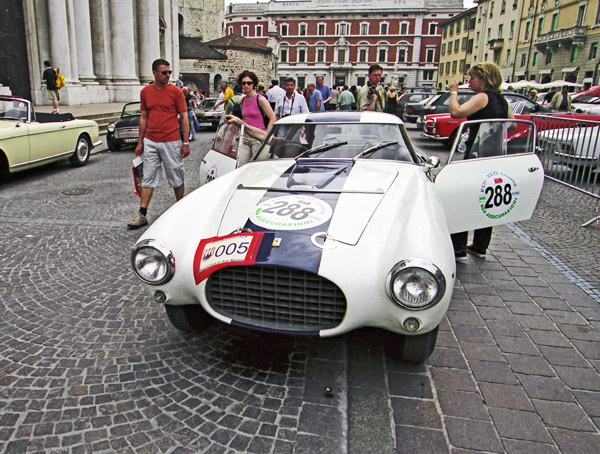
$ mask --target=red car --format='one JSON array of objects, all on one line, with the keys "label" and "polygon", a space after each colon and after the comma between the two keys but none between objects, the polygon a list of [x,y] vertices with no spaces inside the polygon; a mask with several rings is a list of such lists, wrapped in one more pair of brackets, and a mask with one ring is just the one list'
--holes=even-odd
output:
[{"label": "red car", "polygon": [[[513,102],[509,101],[509,105],[516,119],[533,121],[536,125],[539,131],[546,129],[553,129],[553,122],[541,121],[542,117],[538,115],[548,116],[552,116],[577,120],[585,120],[598,121],[598,115],[586,114],[573,114],[565,112],[552,112],[527,98],[520,96]],[[456,119],[451,117],[449,113],[444,114],[433,114],[425,116],[425,130],[421,135],[439,141],[448,146],[453,144],[457,134],[459,125],[467,119],[465,118]]]}]

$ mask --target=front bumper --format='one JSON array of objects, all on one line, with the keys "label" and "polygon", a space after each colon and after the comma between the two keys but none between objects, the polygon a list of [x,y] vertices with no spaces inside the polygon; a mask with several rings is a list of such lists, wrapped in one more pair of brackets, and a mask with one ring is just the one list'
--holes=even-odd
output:
[{"label": "front bumper", "polygon": [[421,132],[421,136],[424,137],[438,141],[446,141],[450,139],[447,137],[440,137],[436,135],[426,132]]}]

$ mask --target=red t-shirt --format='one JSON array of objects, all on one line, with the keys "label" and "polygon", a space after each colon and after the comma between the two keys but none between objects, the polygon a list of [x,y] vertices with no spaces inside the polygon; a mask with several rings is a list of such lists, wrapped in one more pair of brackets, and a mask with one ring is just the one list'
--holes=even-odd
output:
[{"label": "red t-shirt", "polygon": [[187,107],[182,90],[170,83],[159,90],[154,84],[149,85],[142,89],[140,96],[141,102],[141,110],[148,112],[145,137],[155,142],[164,142],[180,140],[178,117],[179,112],[187,113]]}]

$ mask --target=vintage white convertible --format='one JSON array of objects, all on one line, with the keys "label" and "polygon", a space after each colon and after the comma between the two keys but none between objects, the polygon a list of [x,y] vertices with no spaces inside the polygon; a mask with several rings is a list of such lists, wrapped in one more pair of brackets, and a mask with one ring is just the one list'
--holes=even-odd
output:
[{"label": "vintage white convertible", "polygon": [[241,327],[275,332],[332,337],[364,326],[377,327],[400,334],[393,342],[403,359],[422,363],[434,349],[439,325],[449,306],[456,277],[456,264],[449,233],[491,225],[497,225],[530,218],[543,184],[543,169],[534,152],[535,130],[533,123],[522,121],[530,130],[529,139],[522,143],[519,154],[507,155],[508,130],[514,124],[498,120],[499,156],[456,161],[440,169],[437,158],[424,158],[415,151],[401,121],[393,115],[369,112],[326,113],[293,115],[277,121],[252,161],[239,167],[237,159],[239,142],[235,125],[222,125],[200,171],[210,181],[170,208],[137,240],[131,255],[133,269],[155,301],[163,305],[172,324],[182,330],[200,329],[212,318]]},{"label": "vintage white convertible", "polygon": [[0,96],[0,176],[42,165],[62,159],[68,158],[73,166],[83,166],[87,164],[92,149],[100,144],[98,126],[96,122],[91,120],[75,120],[71,114],[63,114],[35,113],[30,101],[22,98],[7,96]]}]

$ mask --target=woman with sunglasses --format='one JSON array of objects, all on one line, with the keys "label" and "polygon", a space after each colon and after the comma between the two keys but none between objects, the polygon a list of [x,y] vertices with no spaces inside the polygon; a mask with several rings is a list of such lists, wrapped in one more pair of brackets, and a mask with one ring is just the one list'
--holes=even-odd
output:
[{"label": "woman with sunglasses", "polygon": [[[515,119],[505,98],[500,96],[502,80],[500,69],[493,63],[486,62],[477,64],[470,68],[468,72],[470,78],[468,82],[471,90],[477,94],[460,106],[458,100],[458,81],[454,81],[449,85],[450,97],[450,103],[449,107],[452,118],[467,118],[467,120],[500,119]],[[462,232],[451,235],[455,253],[456,261],[466,261],[467,251],[480,258],[484,258],[491,240],[492,232],[492,227],[475,230],[472,244],[467,247],[468,237],[468,232]],[[471,127],[469,131],[469,135],[466,144],[465,160],[469,158],[470,150],[477,136],[478,128]]]},{"label": "woman with sunglasses", "polygon": [[[256,89],[258,83],[258,79],[255,73],[245,70],[237,77],[237,82],[242,88],[243,95],[242,100],[242,116],[245,122],[250,125],[261,130],[268,131],[276,119],[273,111],[266,97],[262,95],[257,94]],[[261,142],[244,134],[242,145],[241,154],[239,160],[240,166],[249,162],[260,146]]]}]

